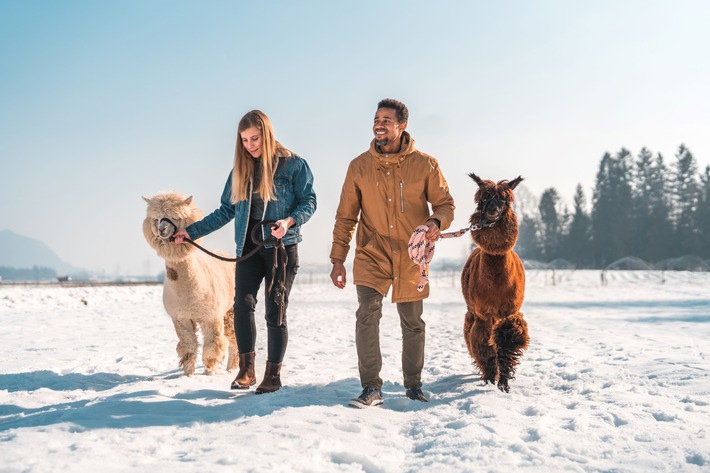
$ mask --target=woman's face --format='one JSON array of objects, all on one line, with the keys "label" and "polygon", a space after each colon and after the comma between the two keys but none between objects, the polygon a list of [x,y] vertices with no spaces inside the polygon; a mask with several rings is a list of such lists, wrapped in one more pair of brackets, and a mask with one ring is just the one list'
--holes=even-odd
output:
[{"label": "woman's face", "polygon": [[261,157],[263,140],[261,131],[255,127],[250,127],[240,133],[240,138],[244,147],[249,153],[253,158],[257,158]]}]

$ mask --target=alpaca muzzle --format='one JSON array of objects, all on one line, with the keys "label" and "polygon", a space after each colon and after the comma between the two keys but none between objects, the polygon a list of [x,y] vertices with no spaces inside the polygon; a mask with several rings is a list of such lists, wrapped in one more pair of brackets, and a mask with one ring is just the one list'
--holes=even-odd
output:
[{"label": "alpaca muzzle", "polygon": [[500,196],[496,195],[480,203],[481,205],[481,209],[480,218],[482,226],[492,226],[502,217],[507,201]]},{"label": "alpaca muzzle", "polygon": [[162,218],[158,225],[158,236],[163,239],[170,240],[177,231],[177,227],[172,221],[167,218]]}]

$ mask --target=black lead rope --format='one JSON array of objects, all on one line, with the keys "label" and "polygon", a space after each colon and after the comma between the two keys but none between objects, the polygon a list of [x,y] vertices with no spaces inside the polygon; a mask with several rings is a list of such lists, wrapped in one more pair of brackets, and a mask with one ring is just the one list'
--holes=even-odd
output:
[{"label": "black lead rope", "polygon": [[[214,253],[201,246],[188,238],[182,239],[205,253],[215,258],[225,262],[232,262],[236,263],[247,259],[257,253],[260,249],[268,244],[273,244],[274,254],[271,280],[266,291],[271,295],[273,290],[275,290],[274,296],[275,300],[279,307],[278,326],[282,326],[284,313],[286,269],[288,257],[285,247],[281,239],[275,238],[273,236],[263,240],[259,239],[256,232],[264,225],[273,225],[276,221],[259,221],[253,228],[250,235],[253,243],[257,246],[242,257],[230,258],[221,256]],[[170,226],[172,230],[168,239],[174,241],[174,234],[177,230],[177,226],[172,221],[167,218],[162,218],[158,226]],[[279,266],[279,256],[282,262],[281,278],[276,278],[276,274]],[[279,284],[274,286],[275,281]]]}]

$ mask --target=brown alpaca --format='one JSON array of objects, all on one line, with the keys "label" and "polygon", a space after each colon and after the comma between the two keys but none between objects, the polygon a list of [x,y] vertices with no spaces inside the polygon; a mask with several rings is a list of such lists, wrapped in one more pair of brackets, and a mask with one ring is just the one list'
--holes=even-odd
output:
[{"label": "brown alpaca", "polygon": [[516,216],[511,206],[514,200],[513,191],[524,178],[518,177],[511,181],[504,180],[497,183],[483,179],[472,173],[468,175],[480,186],[475,195],[476,209],[470,218],[472,237],[477,246],[469,257],[462,271],[462,292],[467,305],[467,311],[464,324],[464,336],[468,350],[480,372],[483,382],[496,384],[501,391],[509,392],[509,380],[513,378],[520,358],[529,343],[528,328],[520,309],[523,302],[525,283],[524,265],[513,249],[518,237],[518,225]]}]

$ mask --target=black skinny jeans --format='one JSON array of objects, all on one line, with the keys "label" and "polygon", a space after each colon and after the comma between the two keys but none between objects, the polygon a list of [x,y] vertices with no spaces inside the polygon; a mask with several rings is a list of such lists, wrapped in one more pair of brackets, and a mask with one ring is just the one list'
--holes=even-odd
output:
[{"label": "black skinny jeans", "polygon": [[[262,282],[266,281],[264,290],[266,311],[265,316],[267,327],[267,345],[268,349],[267,360],[273,363],[282,363],[288,341],[288,336],[286,312],[290,291],[299,267],[297,244],[285,246],[288,259],[286,266],[286,277],[284,283],[284,303],[282,324],[278,326],[279,308],[275,295],[276,291],[268,292],[268,286],[273,273],[274,248],[262,248],[255,254],[245,260],[236,263],[234,314],[234,323],[239,352],[243,354],[255,351],[256,332],[255,313],[258,292]],[[283,262],[279,256],[280,261],[276,273],[275,287],[281,275]],[[248,237],[243,253],[244,255],[255,247]]]}]

